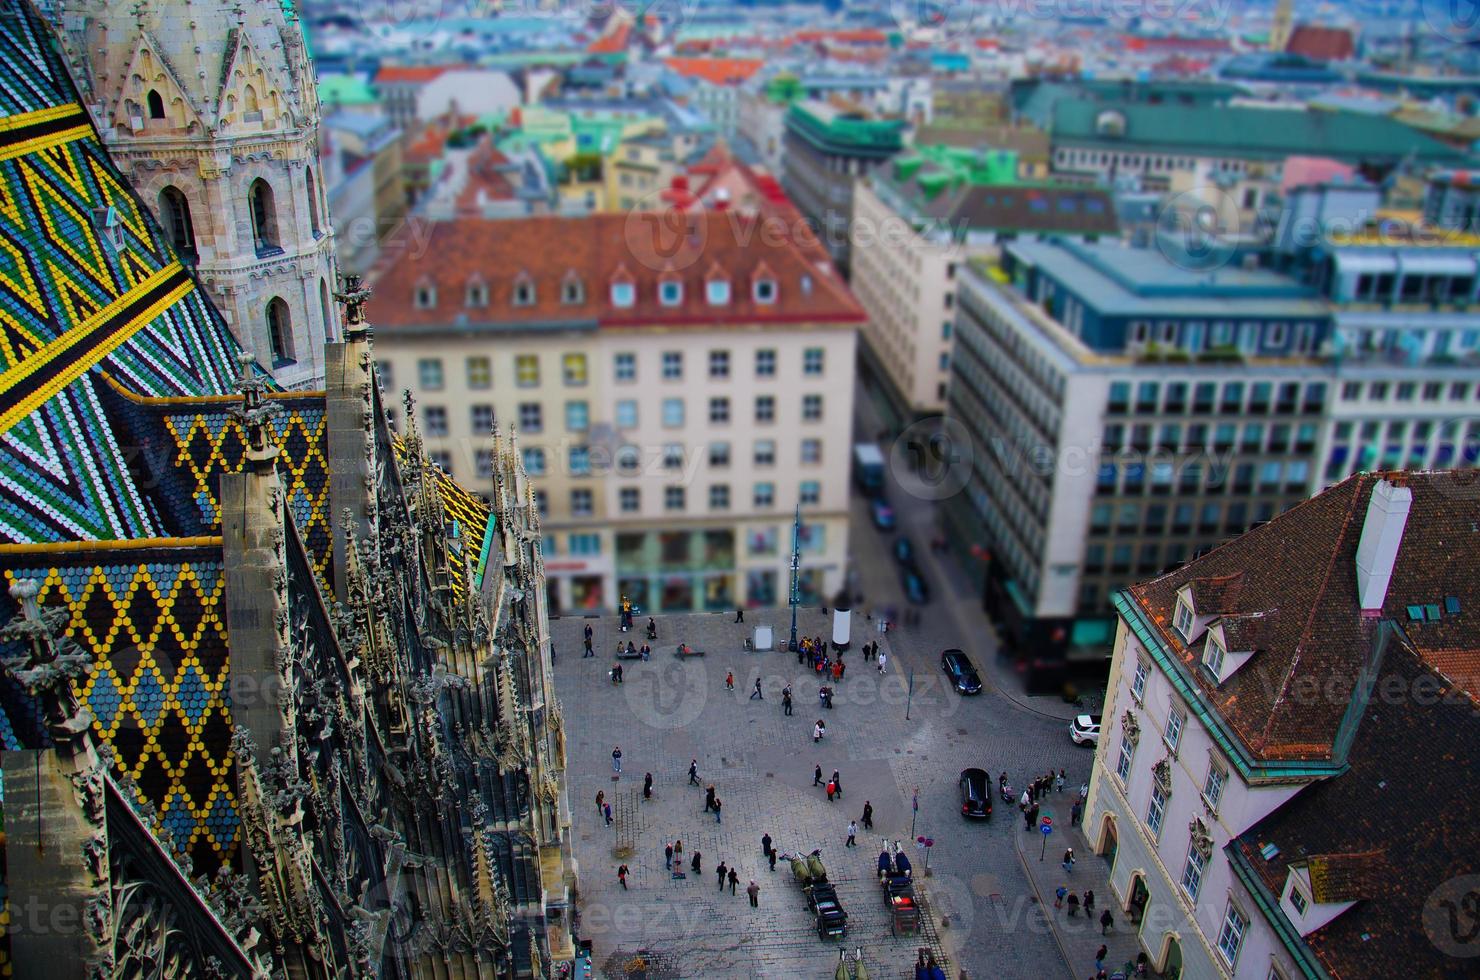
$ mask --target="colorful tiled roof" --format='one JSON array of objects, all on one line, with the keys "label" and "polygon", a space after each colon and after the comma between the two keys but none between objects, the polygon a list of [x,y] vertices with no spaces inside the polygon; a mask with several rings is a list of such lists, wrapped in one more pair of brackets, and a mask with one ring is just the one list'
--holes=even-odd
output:
[{"label": "colorful tiled roof", "polygon": [[725,58],[685,58],[672,57],[664,59],[665,66],[686,77],[701,79],[714,85],[732,85],[742,83],[756,74],[764,64],[763,59]]}]

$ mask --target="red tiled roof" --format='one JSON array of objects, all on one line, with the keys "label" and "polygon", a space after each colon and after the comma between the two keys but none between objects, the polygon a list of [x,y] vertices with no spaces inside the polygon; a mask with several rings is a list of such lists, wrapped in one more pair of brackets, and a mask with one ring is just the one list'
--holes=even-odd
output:
[{"label": "red tiled roof", "polygon": [[[433,223],[424,248],[414,255],[396,254],[377,267],[369,314],[378,329],[451,327],[459,313],[491,323],[507,323],[594,320],[602,327],[771,323],[858,323],[866,317],[862,309],[828,262],[815,260],[797,241],[793,224],[739,212],[671,212],[600,214],[578,217],[545,216],[504,220],[458,219]],[[705,272],[716,265],[733,277],[731,302],[719,307],[707,305],[703,283]],[[626,309],[610,303],[609,284],[620,275],[636,282],[636,304]],[[778,287],[775,303],[755,303],[751,289],[760,269],[771,269]],[[657,283],[663,277],[680,277],[685,284],[683,302],[669,307],[659,302]],[[476,275],[489,285],[488,306],[471,310],[464,305],[466,286]],[[536,303],[518,307],[512,304],[514,280],[524,274],[536,285]],[[584,283],[584,300],[574,304],[562,303],[561,282],[573,272]],[[426,310],[415,305],[416,290],[428,285],[435,287],[436,305]]]},{"label": "red tiled roof", "polygon": [[627,50],[631,31],[630,25],[622,24],[610,33],[605,35],[588,45],[587,52],[593,54],[621,53]]},{"label": "red tiled roof", "polygon": [[[1130,589],[1131,596],[1158,629],[1166,648],[1181,660],[1208,700],[1258,758],[1329,760],[1347,706],[1381,631],[1396,626],[1425,662],[1465,663],[1480,647],[1480,635],[1464,619],[1480,609],[1480,577],[1474,576],[1471,557],[1480,547],[1480,495],[1463,493],[1454,472],[1402,474],[1414,497],[1380,617],[1363,617],[1357,595],[1355,557],[1372,489],[1382,474],[1358,474],[1173,572]],[[1190,649],[1172,625],[1177,592],[1183,585],[1230,576],[1241,573],[1236,603],[1235,613],[1272,613],[1259,627],[1260,652],[1216,687],[1198,666],[1205,641],[1200,638]],[[1437,622],[1411,622],[1405,611],[1412,605],[1443,605],[1450,595],[1459,600],[1461,615],[1442,614]],[[1312,684],[1321,695],[1306,696]]]},{"label": "red tiled roof", "polygon": [[806,44],[828,41],[850,44],[887,44],[888,37],[881,29],[860,29],[829,30],[811,29],[797,31],[792,36],[794,41]]},{"label": "red tiled roof", "polygon": [[455,118],[445,116],[432,120],[425,125],[422,131],[406,148],[403,155],[405,160],[414,163],[425,163],[441,158],[445,149],[446,140],[455,131],[476,122],[476,116],[462,115]]},{"label": "red tiled roof", "polygon": [[450,65],[425,66],[421,65],[385,65],[377,71],[372,85],[391,84],[424,83],[434,80],[454,67]]},{"label": "red tiled roof", "polygon": [[480,201],[512,199],[515,195],[515,187],[498,168],[509,163],[508,158],[492,144],[491,138],[485,135],[467,160],[467,180],[457,199],[456,208],[458,214],[478,214]]},{"label": "red tiled roof", "polygon": [[1290,53],[1299,54],[1314,60],[1327,61],[1343,61],[1351,59],[1355,53],[1355,43],[1350,31],[1345,29],[1302,24],[1294,29],[1285,50]]},{"label": "red tiled roof", "polygon": [[738,84],[751,78],[765,63],[760,59],[726,58],[687,58],[671,57],[664,59],[664,63],[672,70],[686,77],[701,79],[710,83],[720,85]]}]

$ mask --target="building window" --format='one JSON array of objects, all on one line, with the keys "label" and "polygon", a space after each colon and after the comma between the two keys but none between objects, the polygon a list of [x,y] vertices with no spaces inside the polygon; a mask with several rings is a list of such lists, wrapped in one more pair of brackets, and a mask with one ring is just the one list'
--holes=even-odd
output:
[{"label": "building window", "polygon": [[522,460],[527,476],[543,476],[546,471],[546,454],[544,448],[532,447],[522,448]]},{"label": "building window", "polygon": [[1154,779],[1146,821],[1146,825],[1153,839],[1158,838],[1163,824],[1167,797],[1160,783]]},{"label": "building window", "polygon": [[493,470],[493,461],[492,452],[488,450],[479,450],[475,452],[475,472],[477,477],[481,479],[491,479]]},{"label": "building window", "polygon": [[563,304],[572,305],[581,303],[584,298],[584,289],[580,280],[573,276],[568,276],[562,283],[561,299]]},{"label": "building window", "polygon": [[576,488],[571,491],[570,499],[572,516],[579,517],[588,517],[593,515],[593,494],[589,488]]},{"label": "building window", "polygon": [[518,410],[520,430],[527,433],[537,433],[542,431],[542,411],[540,403],[533,402],[519,403]]},{"label": "building window", "polygon": [[634,353],[625,352],[614,354],[614,379],[619,382],[631,382],[636,380],[636,357]]},{"label": "building window", "polygon": [[573,432],[585,432],[589,427],[589,409],[588,402],[580,400],[566,402],[565,406],[566,426],[567,430]]},{"label": "building window", "polygon": [[823,413],[823,402],[821,394],[809,394],[803,396],[802,405],[802,416],[804,421],[820,421]]},{"label": "building window", "polygon": [[278,249],[280,245],[273,191],[267,182],[259,178],[249,188],[249,205],[255,249],[259,255]]},{"label": "building window", "polygon": [[730,355],[728,351],[722,350],[714,350],[709,352],[709,376],[713,379],[727,379],[730,375]]},{"label": "building window", "polygon": [[1183,727],[1185,722],[1185,711],[1174,706],[1170,709],[1166,728],[1163,740],[1174,756],[1177,752]]},{"label": "building window", "polygon": [[822,440],[813,438],[802,439],[800,446],[801,452],[801,463],[806,464],[819,464],[822,460]]},{"label": "building window", "polygon": [[1219,952],[1231,968],[1236,962],[1247,924],[1247,920],[1230,901],[1216,945]]},{"label": "building window", "polygon": [[775,443],[771,440],[757,440],[754,445],[753,461],[755,466],[771,466],[775,464]]},{"label": "building window", "polygon": [[515,281],[512,293],[512,304],[517,307],[524,307],[533,305],[536,300],[536,295],[534,283],[526,277],[522,276]]},{"label": "building window", "polygon": [[1194,617],[1190,606],[1185,599],[1179,598],[1174,615],[1174,623],[1176,628],[1185,640],[1190,640],[1192,632]]},{"label": "building window", "polygon": [[515,357],[516,384],[520,387],[538,387],[540,380],[539,361],[537,355],[523,354]]},{"label": "building window", "polygon": [[684,453],[682,445],[677,443],[668,443],[663,450],[663,465],[665,469],[682,469],[684,460]]},{"label": "building window", "polygon": [[1212,674],[1215,679],[1221,681],[1222,677],[1221,671],[1225,660],[1226,652],[1222,644],[1214,634],[1209,633],[1205,645],[1203,664]]},{"label": "building window", "polygon": [[621,429],[630,429],[638,426],[638,404],[636,400],[625,399],[615,402],[615,425]]},{"label": "building window", "polygon": [[1308,900],[1302,891],[1296,887],[1292,876],[1289,894],[1290,905],[1296,910],[1297,914],[1303,917],[1308,908]]},{"label": "building window", "polygon": [[1222,792],[1227,780],[1227,771],[1211,760],[1203,789],[1203,798],[1211,809],[1216,812]]},{"label": "building window", "polygon": [[572,555],[599,555],[601,538],[600,534],[590,533],[582,533],[580,534],[569,534],[568,539],[568,553]]},{"label": "building window", "polygon": [[380,388],[383,390],[390,390],[394,389],[394,377],[393,368],[391,362],[385,361],[377,361],[375,367],[376,373]]},{"label": "building window", "polygon": [[466,370],[467,384],[469,388],[482,390],[492,388],[492,378],[491,359],[485,356],[476,356],[466,358]]},{"label": "building window", "polygon": [[776,351],[772,349],[761,349],[756,351],[755,360],[755,369],[757,377],[774,377],[776,372]]},{"label": "building window", "polygon": [[659,283],[659,300],[662,305],[670,307],[679,305],[683,298],[683,288],[681,282],[670,280]]},{"label": "building window", "polygon": [[708,445],[708,463],[711,468],[727,468],[730,464],[731,455],[729,442],[715,442]]},{"label": "building window", "polygon": [[1119,754],[1116,771],[1123,785],[1128,780],[1135,748],[1134,744],[1126,734],[1122,733],[1119,750]]},{"label": "building window", "polygon": [[475,436],[491,433],[494,422],[494,410],[492,405],[482,404],[476,404],[471,407],[470,413],[471,421],[471,429]]},{"label": "building window", "polygon": [[709,509],[714,510],[728,510],[730,505],[730,486],[723,484],[717,484],[709,486]]},{"label": "building window", "polygon": [[763,278],[755,281],[753,288],[753,298],[756,303],[766,305],[776,302],[777,290],[775,280]]},{"label": "building window", "polygon": [[196,249],[189,203],[182,191],[173,186],[166,186],[159,194],[158,212],[169,243],[174,251],[188,264],[194,263],[196,259]]},{"label": "building window", "polygon": [[681,351],[665,351],[662,355],[662,379],[667,380],[681,380],[683,375],[683,356]]},{"label": "building window", "polygon": [[591,474],[590,449],[586,446],[572,446],[569,450],[569,462],[571,474],[577,476],[586,476]]},{"label": "building window", "polygon": [[640,510],[640,492],[638,488],[632,487],[624,487],[619,490],[619,506],[621,511],[625,513],[634,513]]},{"label": "building window", "polygon": [[706,284],[706,298],[708,303],[715,306],[726,305],[730,302],[731,289],[729,281],[721,279],[711,279]]},{"label": "building window", "polygon": [[1189,846],[1186,864],[1181,880],[1181,887],[1195,903],[1198,896],[1207,859],[1197,849],[1196,844],[1192,842]]},{"label": "building window", "polygon": [[820,501],[821,488],[819,481],[802,481],[799,486],[799,502],[803,505],[817,505]]},{"label": "building window", "polygon": [[727,424],[730,420],[730,399],[723,397],[717,397],[709,399],[709,420],[711,424]]},{"label": "building window", "polygon": [[441,406],[426,406],[423,413],[423,422],[427,436],[438,438],[448,436],[448,421],[446,408]]},{"label": "building window", "polygon": [[824,371],[824,348],[808,348],[804,351],[803,364],[803,374],[810,376],[821,376]]},{"label": "building window", "polygon": [[1138,660],[1133,678],[1131,689],[1132,696],[1139,702],[1143,701],[1150,667],[1147,662]]},{"label": "building window", "polygon": [[151,89],[148,93],[146,99],[149,116],[150,119],[157,120],[162,120],[166,118],[165,109],[163,100],[158,91]]},{"label": "building window", "polygon": [[755,421],[759,423],[774,423],[775,401],[774,396],[764,395],[756,397],[755,406]]},{"label": "building window", "polygon": [[681,486],[667,486],[665,490],[664,502],[666,511],[681,511],[685,509],[685,489]]},{"label": "building window", "polygon": [[548,495],[546,491],[542,490],[535,490],[535,499],[536,511],[541,519],[547,519],[549,511],[548,504]]},{"label": "building window", "polygon": [[291,317],[288,306],[282,298],[274,297],[267,305],[266,314],[271,354],[274,366],[278,366],[295,363]]},{"label": "building window", "polygon": [[774,504],[774,484],[767,482],[755,484],[753,490],[753,506],[758,509],[770,509]]},{"label": "building window", "polygon": [[630,282],[615,282],[611,284],[610,295],[612,306],[620,308],[629,308],[634,305],[636,292],[634,284]]},{"label": "building window", "polygon": [[662,401],[662,423],[666,428],[683,427],[685,415],[683,398],[667,398]]},{"label": "building window", "polygon": [[562,359],[562,372],[565,385],[570,386],[586,386],[588,377],[587,370],[587,358],[585,354],[579,353],[566,353]]},{"label": "building window", "polygon": [[448,451],[430,451],[427,455],[430,462],[443,472],[450,474],[452,470],[451,455]]}]

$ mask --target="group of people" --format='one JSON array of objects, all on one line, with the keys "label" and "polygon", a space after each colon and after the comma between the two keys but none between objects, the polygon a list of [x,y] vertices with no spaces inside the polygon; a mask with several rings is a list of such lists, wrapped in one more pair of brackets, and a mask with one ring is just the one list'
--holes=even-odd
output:
[{"label": "group of people", "polygon": [[[834,769],[830,778],[825,785],[828,801],[832,801],[836,798],[841,800],[842,794],[841,783],[839,770]],[[814,787],[824,785],[821,766],[817,765],[814,770]]]}]

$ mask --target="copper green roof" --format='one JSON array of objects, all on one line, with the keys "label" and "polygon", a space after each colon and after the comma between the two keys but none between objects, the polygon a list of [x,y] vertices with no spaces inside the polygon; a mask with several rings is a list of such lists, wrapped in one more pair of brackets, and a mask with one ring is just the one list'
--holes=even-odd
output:
[{"label": "copper green roof", "polygon": [[816,101],[794,103],[788,110],[787,121],[788,129],[825,152],[856,156],[886,157],[902,149],[905,121],[872,119],[841,111],[828,104]]}]

